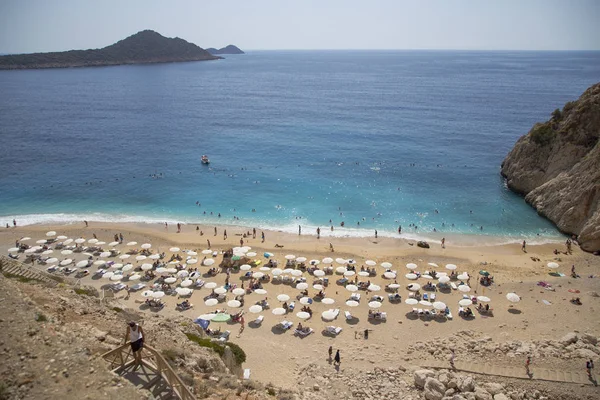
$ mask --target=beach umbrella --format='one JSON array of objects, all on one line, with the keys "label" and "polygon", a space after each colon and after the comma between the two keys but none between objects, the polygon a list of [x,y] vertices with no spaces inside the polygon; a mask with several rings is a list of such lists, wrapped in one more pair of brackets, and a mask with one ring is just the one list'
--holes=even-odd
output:
[{"label": "beach umbrella", "polygon": [[119,244],[119,242],[115,241],[111,242],[108,244],[110,247],[113,247]]},{"label": "beach umbrella", "polygon": [[198,254],[197,252],[190,250],[188,252],[187,250],[187,255],[190,256],[197,256]]},{"label": "beach umbrella", "polygon": [[257,253],[255,252],[248,252],[246,255],[246,256],[251,257],[256,257],[257,255]]},{"label": "beach umbrella", "polygon": [[218,300],[214,298],[210,298],[205,301],[205,305],[208,306],[214,306],[218,304]]},{"label": "beach umbrella", "polygon": [[169,277],[165,279],[164,278],[164,282],[170,284],[172,284],[176,282],[177,280],[177,278],[173,277]]},{"label": "beach umbrella", "polygon": [[153,293],[153,291],[149,290],[147,290],[141,293],[142,297],[143,297],[147,298],[152,297]]},{"label": "beach umbrella", "polygon": [[313,287],[313,289],[318,290],[322,290],[324,289],[323,285],[319,284],[314,284]]},{"label": "beach umbrella", "polygon": [[307,261],[307,258],[305,257],[297,257],[296,260],[298,262],[303,263]]},{"label": "beach umbrella", "polygon": [[418,267],[418,265],[414,263],[408,263],[407,265],[406,263],[406,268],[410,269],[411,270],[417,269]]},{"label": "beach umbrella", "polygon": [[9,248],[8,251],[9,252],[18,252],[19,250],[19,248],[17,247],[11,247],[13,248]]},{"label": "beach umbrella", "polygon": [[206,250],[202,250],[202,254],[207,255],[211,254],[212,252],[212,250],[208,249],[204,249]]},{"label": "beach umbrella", "polygon": [[119,263],[115,263],[110,266],[111,269],[119,269],[123,267],[123,264]]},{"label": "beach umbrella", "polygon": [[428,264],[428,265],[434,267],[434,268],[438,268],[439,267],[438,264],[431,262],[429,263]]},{"label": "beach umbrella", "polygon": [[368,303],[368,306],[371,308],[376,309],[381,307],[382,303],[377,301],[372,301]]},{"label": "beach umbrella", "polygon": [[301,319],[308,319],[310,316],[311,315],[307,312],[301,311],[296,314],[297,317]]},{"label": "beach umbrella", "polygon": [[486,277],[490,275],[490,273],[488,271],[484,270],[480,270],[479,273],[480,275],[485,276],[486,276]]},{"label": "beach umbrella", "polygon": [[313,275],[317,277],[321,277],[325,276],[325,272],[321,270],[315,270],[313,273]]},{"label": "beach umbrella", "polygon": [[320,264],[321,262],[320,260],[314,259],[309,261],[310,265],[314,265],[315,266]]},{"label": "beach umbrella", "polygon": [[445,268],[449,270],[456,270],[457,268],[457,266],[453,264],[446,264]]},{"label": "beach umbrella", "polygon": [[334,311],[330,310],[326,311],[325,311],[321,314],[323,319],[326,320],[332,320],[336,318],[336,315]]},{"label": "beach umbrella", "polygon": [[274,315],[282,315],[286,314],[286,310],[283,308],[280,307],[273,309],[272,312]]},{"label": "beach umbrella", "polygon": [[254,313],[259,313],[263,311],[263,308],[259,305],[253,305],[249,307],[249,312]]},{"label": "beach umbrella", "polygon": [[327,257],[322,259],[322,262],[326,264],[330,264],[333,263],[333,259],[329,257]]},{"label": "beach umbrella", "polygon": [[446,304],[442,302],[438,301],[437,301],[433,303],[433,307],[437,310],[445,310],[446,308]]},{"label": "beach umbrella", "polygon": [[112,274],[114,275],[110,277],[111,282],[112,281],[118,281],[122,279],[123,277],[123,275],[121,274]]},{"label": "beach umbrella", "polygon": [[469,275],[466,273],[462,273],[457,276],[457,278],[460,280],[467,280],[469,279]]},{"label": "beach umbrella", "polygon": [[415,280],[419,277],[415,274],[413,273],[409,273],[405,275],[406,278],[410,280]]},{"label": "beach umbrella", "polygon": [[91,239],[90,240],[89,238],[88,243],[92,244],[96,244],[100,241],[98,239],[94,238]]},{"label": "beach umbrella", "polygon": [[68,238],[68,237],[64,235],[60,235],[56,237],[56,239],[61,240],[69,239]]},{"label": "beach umbrella", "polygon": [[56,232],[54,231],[48,231],[47,233],[46,231],[46,236],[49,237],[51,237],[56,236]]},{"label": "beach umbrella", "polygon": [[191,259],[186,260],[186,263],[191,265],[192,264],[196,264],[198,261],[199,260],[195,258],[191,258]]},{"label": "beach umbrella", "polygon": [[94,262],[93,261],[93,265],[100,266],[102,266],[106,264],[107,263],[103,260],[98,260]]},{"label": "beach umbrella", "polygon": [[153,265],[148,263],[144,263],[146,264],[142,264],[141,269],[144,271],[151,270],[153,267]]},{"label": "beach umbrella", "polygon": [[125,259],[131,258],[129,257],[132,255],[127,254],[123,254],[119,256],[119,258],[124,260]]},{"label": "beach umbrella", "polygon": [[190,295],[193,291],[192,289],[185,287],[177,287],[175,290],[177,294],[181,296],[185,296]]},{"label": "beach umbrella", "polygon": [[405,303],[409,305],[414,305],[418,304],[418,300],[417,300],[413,298],[409,298],[405,300]]},{"label": "beach umbrella", "polygon": [[382,288],[378,285],[374,284],[370,284],[367,289],[368,290],[372,292],[376,291],[380,291],[381,289]]},{"label": "beach umbrella", "polygon": [[287,254],[289,255],[285,255],[285,259],[290,260],[295,260],[296,256],[291,254]]},{"label": "beach umbrella", "polygon": [[46,263],[50,263],[49,264],[58,262],[58,259],[54,257],[51,258],[50,257],[47,261],[46,259]]},{"label": "beach umbrella", "polygon": [[424,274],[426,275],[421,275],[421,277],[428,280],[432,280],[434,278],[430,275]]},{"label": "beach umbrella", "polygon": [[84,238],[77,238],[79,239],[75,239],[74,242],[78,244],[82,244],[86,241],[85,240]]},{"label": "beach umbrella", "polygon": [[254,272],[252,275],[252,277],[256,279],[260,279],[260,278],[264,277],[264,273],[262,272]]},{"label": "beach umbrella", "polygon": [[559,268],[559,264],[555,262],[549,262],[547,265],[548,268],[554,269]]},{"label": "beach umbrella", "polygon": [[136,260],[138,261],[142,261],[146,259],[147,257],[143,255],[138,255],[137,257],[136,255]]},{"label": "beach umbrella", "polygon": [[141,245],[141,248],[144,249],[149,249],[153,246],[149,243],[145,243]]},{"label": "beach umbrella", "polygon": [[241,288],[236,288],[232,290],[232,294],[237,295],[235,296],[244,295],[245,293],[245,289]]},{"label": "beach umbrella", "polygon": [[341,266],[336,268],[336,273],[341,274],[343,274],[348,270],[344,267]]},{"label": "beach umbrella", "polygon": [[308,288],[308,284],[304,282],[303,282],[296,284],[296,289],[300,290],[304,290]]},{"label": "beach umbrella", "polygon": [[513,303],[517,303],[521,300],[519,296],[515,293],[507,293],[506,297],[507,299],[508,300]]},{"label": "beach umbrella", "polygon": [[188,287],[192,285],[193,283],[193,281],[189,279],[185,279],[187,280],[183,280],[180,284],[180,286],[186,288],[184,287]]},{"label": "beach umbrella", "polygon": [[354,300],[347,300],[345,304],[350,307],[357,307],[359,304],[360,303]]},{"label": "beach umbrella", "polygon": [[[43,255],[48,255],[53,253],[55,251],[51,250],[46,250],[41,253]],[[18,249],[17,250],[13,250],[11,251],[18,251]],[[10,249],[8,250],[10,251],[12,250]]]},{"label": "beach umbrella", "polygon": [[217,287],[218,286],[216,282],[209,282],[205,283],[204,287],[208,289],[213,289]]},{"label": "beach umbrella", "polygon": [[450,282],[450,278],[448,276],[444,275],[444,276],[439,277],[438,281],[441,283],[446,283]]},{"label": "beach umbrella", "polygon": [[99,256],[99,257],[104,258],[111,256],[111,253],[109,252],[101,252]]},{"label": "beach umbrella", "polygon": [[324,304],[330,305],[335,303],[335,300],[331,298],[325,298],[320,301]]},{"label": "beach umbrella", "polygon": [[349,262],[346,259],[339,257],[335,259],[336,263],[343,265],[347,264]]},{"label": "beach umbrella", "polygon": [[396,289],[400,288],[400,284],[394,283],[387,286],[391,289]]},{"label": "beach umbrella", "polygon": [[392,272],[388,272],[390,271],[384,273],[384,277],[388,279],[392,279],[396,278],[396,274]]},{"label": "beach umbrella", "polygon": [[303,297],[301,298],[300,298],[299,302],[304,305],[308,305],[313,303],[313,300],[311,298],[307,297]]},{"label": "beach umbrella", "polygon": [[281,294],[277,295],[277,300],[283,302],[288,301],[290,298],[290,296],[286,294]]},{"label": "beach umbrella", "polygon": [[215,263],[214,259],[206,259],[203,261],[203,265],[207,266],[211,266]]},{"label": "beach umbrella", "polygon": [[210,321],[216,317],[218,315],[215,313],[210,313],[208,314],[204,314],[199,316],[198,319],[208,321]]},{"label": "beach umbrella", "polygon": [[275,276],[281,275],[283,272],[283,270],[279,268],[273,268],[275,269],[271,270],[272,275]]},{"label": "beach umbrella", "polygon": [[244,264],[240,266],[240,270],[245,271],[247,271],[251,269],[251,266],[247,264]]},{"label": "beach umbrella", "polygon": [[291,275],[297,277],[302,276],[302,274],[303,274],[301,270],[292,270],[291,273]]},{"label": "beach umbrella", "polygon": [[420,304],[424,306],[432,306],[432,303],[426,300],[423,300],[419,301],[419,305]]},{"label": "beach umbrella", "polygon": [[131,281],[135,281],[140,279],[142,277],[138,274],[134,274],[134,275],[129,276],[128,280]]},{"label": "beach umbrella", "polygon": [[358,275],[364,277],[366,277],[370,275],[369,272],[365,271],[362,271],[358,272]]},{"label": "beach umbrella", "polygon": [[459,305],[464,307],[472,305],[472,301],[469,299],[462,299],[459,301]]},{"label": "beach umbrella", "polygon": [[215,289],[214,288],[214,292],[217,294],[223,294],[227,293],[227,289],[226,289],[223,287],[219,287]]},{"label": "beach umbrella", "polygon": [[351,285],[346,285],[345,289],[351,292],[355,292],[358,291],[358,287],[355,285],[349,284]]},{"label": "beach umbrella", "polygon": [[87,267],[88,266],[88,262],[87,260],[83,260],[81,261],[80,261],[76,263],[76,267],[81,268]]},{"label": "beach umbrella", "polygon": [[415,292],[421,289],[421,285],[420,285],[416,283],[412,283],[407,286],[407,287],[409,291],[415,291]]},{"label": "beach umbrella", "polygon": [[180,250],[180,248],[178,247],[172,247],[168,250],[171,252],[179,252]]},{"label": "beach umbrella", "polygon": [[158,254],[153,254],[149,256],[148,257],[148,258],[154,260],[158,260],[160,257],[160,255]]},{"label": "beach umbrella", "polygon": [[137,242],[136,241],[132,241],[125,244],[128,246],[133,246],[137,245]]},{"label": "beach umbrella", "polygon": [[283,270],[282,273],[283,274],[291,274],[292,270],[291,268],[287,268]]},{"label": "beach umbrella", "polygon": [[60,262],[61,267],[62,266],[66,266],[72,263],[73,262],[72,259],[66,259]]},{"label": "beach umbrella", "polygon": [[267,290],[260,288],[255,290],[254,289],[254,293],[261,295],[265,295],[267,294]]},{"label": "beach umbrella", "polygon": [[458,290],[464,293],[466,293],[470,292],[471,288],[469,286],[465,285],[459,285],[458,288]]},{"label": "beach umbrella", "polygon": [[381,266],[382,267],[388,269],[392,267],[392,264],[389,262],[384,262],[380,264]]},{"label": "beach umbrella", "polygon": [[97,246],[101,246],[106,244],[106,242],[102,241],[96,241],[95,244]]},{"label": "beach umbrella", "polygon": [[61,254],[66,255],[72,254],[74,252],[71,250],[66,249],[68,250],[63,250],[62,249]]},{"label": "beach umbrella", "polygon": [[372,260],[366,260],[365,263],[367,266],[375,266],[376,264],[376,262]]},{"label": "beach umbrella", "polygon": [[489,302],[492,300],[488,297],[484,296],[478,296],[477,299],[478,301],[483,302]]},{"label": "beach umbrella", "polygon": [[[73,239],[67,239],[63,241],[63,245],[68,245],[72,243],[73,241]],[[21,240],[23,240],[22,238]]]},{"label": "beach umbrella", "polygon": [[352,276],[353,276],[357,273],[354,271],[345,271],[343,275],[347,277]]},{"label": "beach umbrella", "polygon": [[29,249],[24,250],[24,253],[31,254],[29,253],[33,253],[37,250],[33,248],[29,248]]},{"label": "beach umbrella", "polygon": [[176,275],[178,275],[176,276],[180,278],[184,278],[188,276],[189,276],[189,272],[185,270],[181,270],[179,271],[178,271]]},{"label": "beach umbrella", "polygon": [[237,308],[241,306],[241,302],[237,300],[231,300],[227,302],[228,307]]},{"label": "beach umbrella", "polygon": [[122,271],[126,272],[133,269],[133,265],[132,264],[128,264],[124,266],[123,265]]},{"label": "beach umbrella", "polygon": [[22,238],[18,240],[20,241],[24,241],[31,240],[31,237],[22,237]]}]

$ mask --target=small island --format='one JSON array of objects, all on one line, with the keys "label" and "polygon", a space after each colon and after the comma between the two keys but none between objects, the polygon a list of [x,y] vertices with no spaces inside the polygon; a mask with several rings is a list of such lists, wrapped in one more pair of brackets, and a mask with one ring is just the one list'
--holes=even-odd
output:
[{"label": "small island", "polygon": [[236,46],[231,44],[227,46],[220,49],[212,48],[205,49],[211,54],[214,55],[222,55],[229,54],[227,55],[241,54],[245,54],[243,51]]},{"label": "small island", "polygon": [[61,52],[37,53],[0,56],[0,69],[33,69],[78,67],[107,66],[129,64],[159,63],[216,60],[222,58],[212,54],[198,46],[179,38],[167,38],[152,30],[144,30],[106,47],[100,49],[76,50]]}]

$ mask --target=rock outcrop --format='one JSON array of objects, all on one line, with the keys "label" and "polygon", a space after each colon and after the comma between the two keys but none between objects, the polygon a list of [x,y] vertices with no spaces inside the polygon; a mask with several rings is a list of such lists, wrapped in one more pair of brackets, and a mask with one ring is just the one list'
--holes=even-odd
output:
[{"label": "rock outcrop", "polygon": [[553,222],[564,233],[577,235],[581,248],[591,252],[600,251],[600,83],[589,87],[577,101],[567,103],[562,110],[556,109],[548,122],[536,124],[527,135],[520,138],[502,163],[501,173],[506,178],[509,189],[526,196],[525,200],[541,214]]},{"label": "rock outcrop", "polygon": [[210,54],[215,55],[239,54],[245,54],[243,51],[236,46],[231,44],[227,46],[219,49],[213,48],[208,48],[206,49]]}]

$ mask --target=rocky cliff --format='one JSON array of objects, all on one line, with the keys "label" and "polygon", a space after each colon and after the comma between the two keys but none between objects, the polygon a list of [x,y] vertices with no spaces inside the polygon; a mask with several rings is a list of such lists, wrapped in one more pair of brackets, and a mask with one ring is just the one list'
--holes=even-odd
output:
[{"label": "rocky cliff", "polygon": [[527,135],[521,137],[503,162],[501,172],[506,179],[510,189],[524,195],[526,201],[530,204],[542,215],[554,222],[561,231],[576,235],[583,250],[595,252],[600,250],[600,82],[587,89],[577,101],[567,103],[562,110],[557,109],[553,112],[550,120],[534,125]]}]

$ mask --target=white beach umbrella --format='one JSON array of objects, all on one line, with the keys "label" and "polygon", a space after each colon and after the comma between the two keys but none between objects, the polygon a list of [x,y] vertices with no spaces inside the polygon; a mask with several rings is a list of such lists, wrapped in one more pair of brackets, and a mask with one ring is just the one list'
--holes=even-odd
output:
[{"label": "white beach umbrella", "polygon": [[114,272],[110,271],[109,272],[105,272],[102,276],[102,278],[109,279],[114,275]]},{"label": "white beach umbrella", "polygon": [[421,285],[416,283],[412,283],[408,285],[407,288],[410,291],[415,291],[415,292],[421,289]]},{"label": "white beach umbrella", "polygon": [[357,307],[359,304],[360,303],[354,300],[348,300],[344,303],[348,306],[351,307]]},{"label": "white beach umbrella", "polygon": [[292,270],[291,273],[291,275],[297,277],[302,276],[303,272],[300,270]]},{"label": "white beach umbrella", "polygon": [[316,266],[320,264],[321,262],[320,260],[314,259],[309,261],[310,265],[312,265]]},{"label": "white beach umbrella", "polygon": [[321,314],[323,319],[326,320],[334,320],[336,317],[336,315],[334,311],[330,310],[326,311],[325,311]]},{"label": "white beach umbrella", "polygon": [[47,261],[46,259],[46,263],[50,264],[58,262],[58,259],[54,257],[51,257],[53,258],[49,258]]},{"label": "white beach umbrella", "polygon": [[73,241],[73,239],[69,239],[71,238],[64,240],[63,243],[64,245],[68,245],[72,243]]},{"label": "white beach umbrella", "polygon": [[191,250],[187,252],[187,255],[190,256],[196,256],[199,254],[196,252]]},{"label": "white beach umbrella", "polygon": [[431,262],[429,263],[428,264],[428,265],[434,267],[434,268],[438,268],[439,267],[438,264]]},{"label": "white beach umbrella", "polygon": [[259,313],[263,311],[263,308],[259,305],[253,305],[249,307],[249,312],[254,313]]},{"label": "white beach umbrella", "polygon": [[185,279],[187,280],[183,280],[180,284],[180,286],[185,288],[191,286],[193,283],[193,281],[189,279]]},{"label": "white beach umbrella", "polygon": [[92,238],[88,240],[88,243],[92,244],[96,244],[100,241],[99,240],[95,238]]},{"label": "white beach umbrella", "polygon": [[367,290],[372,292],[376,291],[380,291],[381,289],[382,288],[378,285],[374,284],[370,284],[367,289]]},{"label": "white beach umbrella", "polygon": [[313,287],[313,289],[318,290],[323,290],[324,288],[324,286],[320,284],[314,284]]},{"label": "white beach umbrella", "polygon": [[252,257],[256,257],[257,253],[255,252],[249,252],[245,254],[247,255],[245,256]]},{"label": "white beach umbrella", "polygon": [[464,307],[472,305],[472,301],[469,299],[462,299],[459,301],[459,305]]},{"label": "white beach umbrella", "polygon": [[286,310],[283,308],[280,307],[273,309],[272,312],[274,315],[282,315],[286,314]]},{"label": "white beach umbrella", "polygon": [[214,298],[210,298],[205,301],[205,305],[208,306],[214,306],[218,304],[218,300]]},{"label": "white beach umbrella", "polygon": [[205,255],[207,255],[212,254],[212,250],[208,249],[205,249],[204,251],[203,249],[201,253]]},{"label": "white beach umbrella", "polygon": [[264,277],[264,273],[262,272],[254,272],[252,275],[252,277],[256,279],[260,279],[260,278]]},{"label": "white beach umbrella", "polygon": [[[198,319],[203,320],[210,321],[216,317],[218,315],[215,313],[209,313],[207,314],[203,314],[198,317]],[[214,299],[209,299],[212,300]],[[211,305],[213,305],[212,303]]]},{"label": "white beach umbrella", "polygon": [[312,299],[308,297],[304,297],[300,298],[299,302],[304,305],[308,305],[312,303]]},{"label": "white beach umbrella", "polygon": [[134,275],[129,276],[128,280],[131,281],[135,281],[140,279],[142,277],[138,274],[134,274]]},{"label": "white beach umbrella", "polygon": [[85,239],[83,238],[78,238],[73,241],[78,244],[82,244],[85,243]]},{"label": "white beach umbrella", "polygon": [[410,269],[411,270],[417,269],[418,267],[418,265],[414,263],[408,263],[407,265],[406,263],[406,268]]},{"label": "white beach umbrella", "polygon": [[405,300],[405,303],[409,305],[414,305],[418,304],[418,300],[417,300],[413,298],[409,298]]},{"label": "white beach umbrella", "polygon": [[434,278],[430,275],[424,274],[426,275],[421,275],[421,278],[429,280],[431,280]]},{"label": "white beach umbrella", "polygon": [[71,250],[65,249],[67,250],[63,250],[62,249],[61,254],[65,255],[69,255],[73,253],[73,251]]},{"label": "white beach umbrella", "polygon": [[396,278],[396,274],[392,272],[388,272],[390,271],[384,273],[384,277],[388,279],[392,279]]},{"label": "white beach umbrella", "polygon": [[58,240],[64,240],[68,239],[68,237],[64,235],[60,235],[55,238]]},{"label": "white beach umbrella", "polygon": [[559,268],[559,264],[555,262],[549,262],[547,265],[548,268],[554,269]]},{"label": "white beach umbrella", "polygon": [[191,258],[191,259],[186,260],[186,263],[192,265],[192,264],[196,264],[198,261],[199,260],[195,258]]},{"label": "white beach umbrella", "polygon": [[101,252],[99,256],[99,257],[104,258],[111,256],[111,253],[109,252]]},{"label": "white beach umbrella", "polygon": [[279,268],[273,268],[275,269],[271,270],[272,275],[275,276],[281,275],[283,272],[283,270]]},{"label": "white beach umbrella", "polygon": [[408,273],[404,276],[408,279],[411,280],[415,280],[419,277],[416,274],[412,273]]},{"label": "white beach umbrella", "polygon": [[159,267],[157,268],[156,268],[155,272],[160,274],[167,273],[167,268],[163,267]]},{"label": "white beach umbrella", "polygon": [[508,300],[513,303],[517,303],[521,300],[519,296],[515,293],[507,293],[506,297],[507,299]]},{"label": "white beach umbrella", "polygon": [[137,245],[137,242],[136,241],[132,241],[125,244],[128,246],[133,246]]},{"label": "white beach umbrella", "polygon": [[330,305],[335,303],[335,300],[332,298],[325,298],[320,301],[324,304]]},{"label": "white beach umbrella", "polygon": [[[46,250],[41,253],[43,255],[48,255],[53,253],[55,251],[51,250]],[[17,250],[13,250],[11,251],[18,251],[18,249]],[[8,250],[10,251],[12,250],[10,249]]]},{"label": "white beach umbrella", "polygon": [[123,275],[121,274],[112,274],[114,275],[110,277],[111,282],[112,281],[118,281],[122,279],[123,277]]},{"label": "white beach umbrella", "polygon": [[226,289],[223,287],[219,287],[215,289],[214,288],[214,292],[218,294],[223,294],[227,293],[227,289]]},{"label": "white beach umbrella", "polygon": [[124,266],[123,265],[122,271],[126,272],[131,270],[133,269],[133,265],[132,264],[128,264]]},{"label": "white beach umbrella", "polygon": [[247,271],[251,269],[251,266],[247,264],[244,264],[240,266],[240,270],[245,271]]},{"label": "white beach umbrella", "polygon": [[211,266],[215,263],[214,259],[207,259],[203,261],[203,265],[207,266]]},{"label": "white beach umbrella", "polygon": [[101,246],[106,244],[106,242],[102,241],[96,241],[95,244],[97,246]]},{"label": "white beach umbrella", "polygon": [[457,276],[457,278],[460,280],[467,280],[469,279],[469,275],[466,273],[462,273]]},{"label": "white beach umbrella", "polygon": [[290,268],[287,268],[283,270],[282,273],[283,274],[291,274],[292,271],[294,271]]},{"label": "white beach umbrella", "polygon": [[375,261],[371,260],[366,260],[365,263],[367,266],[375,266],[377,263]]},{"label": "white beach umbrella", "polygon": [[187,296],[193,293],[193,290],[189,288],[185,287],[177,287],[175,290],[178,295],[183,296]]},{"label": "white beach umbrella", "polygon": [[387,286],[391,289],[396,289],[400,288],[400,284],[394,283]]},{"label": "white beach umbrella", "polygon": [[180,248],[178,247],[172,247],[168,250],[171,252],[179,252],[180,250]]},{"label": "white beach umbrella", "polygon": [[265,272],[270,271],[272,270],[268,267],[264,266],[262,267],[260,267],[259,270]]},{"label": "white beach umbrella", "polygon": [[20,241],[24,241],[31,240],[31,237],[27,237],[27,236],[26,237],[22,237],[22,238],[18,240]]},{"label": "white beach umbrella", "polygon": [[72,263],[74,261],[71,259],[66,259],[60,262],[61,267],[62,266],[66,266]]},{"label": "white beach umbrella", "polygon": [[277,300],[283,302],[288,301],[290,298],[290,296],[286,294],[281,294],[277,295]]},{"label": "white beach umbrella", "polygon": [[49,237],[51,237],[56,236],[56,232],[54,231],[48,231],[47,233],[46,231],[46,236]]},{"label": "white beach umbrella", "polygon": [[9,248],[8,251],[9,252],[18,252],[20,249],[17,247],[11,247],[13,248]]},{"label": "white beach umbrella", "polygon": [[106,264],[106,261],[102,260],[98,260],[94,262],[93,261],[93,265],[100,266],[102,266]]},{"label": "white beach umbrella", "polygon": [[144,271],[151,270],[153,267],[153,265],[148,263],[144,263],[143,265],[142,263],[141,269]]},{"label": "white beach umbrella", "polygon": [[204,286],[205,288],[209,289],[213,289],[217,287],[219,285],[215,282],[206,282]]},{"label": "white beach umbrella", "polygon": [[232,290],[232,294],[237,295],[235,296],[244,295],[245,293],[245,289],[241,288],[236,288]]},{"label": "white beach umbrella", "polygon": [[177,280],[177,278],[173,277],[169,277],[165,279],[164,278],[164,282],[170,284],[172,284],[176,282]]},{"label": "white beach umbrella", "polygon": [[83,260],[81,261],[80,261],[76,263],[76,267],[81,268],[87,267],[88,266],[88,262],[87,260]]},{"label": "white beach umbrella", "polygon": [[237,300],[229,300],[227,303],[228,307],[237,308],[241,306],[241,302]]},{"label": "white beach umbrella", "polygon": [[189,272],[185,270],[182,270],[178,271],[176,275],[180,278],[184,278],[189,276]]},{"label": "white beach umbrella", "polygon": [[445,310],[446,308],[446,304],[442,302],[438,301],[437,301],[433,303],[433,307],[437,310]]},{"label": "white beach umbrella", "polygon": [[345,271],[344,274],[344,276],[349,277],[349,276],[353,276],[357,273],[354,271]]},{"label": "white beach umbrella", "polygon": [[131,257],[131,255],[129,254],[123,254],[119,256],[119,258],[125,260],[123,259],[127,259]]},{"label": "white beach umbrella", "polygon": [[308,319],[310,316],[311,315],[307,312],[301,311],[296,314],[297,317],[301,319]]},{"label": "white beach umbrella", "polygon": [[254,293],[261,295],[265,295],[267,294],[267,290],[260,288],[261,289],[256,289],[255,288]]},{"label": "white beach umbrella", "polygon": [[292,254],[289,254],[285,256],[285,259],[290,260],[295,260],[296,256]]},{"label": "white beach umbrella", "polygon": [[432,303],[428,301],[424,300],[419,301],[419,304],[425,306],[432,306]]},{"label": "white beach umbrella", "polygon": [[359,271],[358,274],[359,276],[366,277],[370,275],[369,272],[365,271]]},{"label": "white beach umbrella", "polygon": [[[33,253],[38,250],[37,249],[32,247],[33,248],[31,248],[24,250],[24,253],[29,254]],[[73,253],[71,252],[72,253],[67,253],[69,254]]]},{"label": "white beach umbrella", "polygon": [[349,284],[351,285],[346,285],[345,289],[351,292],[355,292],[358,291],[358,287],[355,285]]},{"label": "white beach umbrella", "polygon": [[329,257],[326,257],[322,259],[322,262],[326,264],[330,264],[333,263],[333,259]]},{"label": "white beach umbrella", "polygon": [[342,266],[336,268],[336,273],[341,274],[343,274],[348,271],[347,270],[345,267],[340,267]]},{"label": "white beach umbrella", "polygon": [[382,303],[377,301],[372,301],[368,303],[368,305],[369,307],[375,309],[380,308],[382,305]]},{"label": "white beach umbrella", "polygon": [[142,261],[146,259],[147,257],[143,255],[139,255],[134,258],[138,261]]},{"label": "white beach umbrella", "polygon": [[445,268],[449,270],[456,270],[457,268],[457,266],[453,264],[446,264]]},{"label": "white beach umbrella", "polygon": [[148,257],[148,258],[154,260],[158,260],[160,257],[160,255],[158,254],[153,254],[149,256]]},{"label": "white beach umbrella", "polygon": [[155,298],[161,298],[165,296],[165,293],[162,291],[156,291],[155,293],[154,291],[152,297]]},{"label": "white beach umbrella", "polygon": [[149,249],[153,246],[149,243],[145,243],[141,245],[141,248],[144,249]]},{"label": "white beach umbrella", "polygon": [[477,299],[478,301],[483,302],[489,302],[492,300],[489,297],[485,296],[478,296]]},{"label": "white beach umbrella", "polygon": [[386,269],[392,268],[392,264],[389,262],[383,262],[379,265],[382,265],[380,266]]},{"label": "white beach umbrella", "polygon": [[444,276],[439,277],[438,281],[441,283],[446,283],[450,282],[450,278],[448,276],[444,275]]},{"label": "white beach umbrella", "polygon": [[349,262],[346,259],[339,257],[335,259],[336,263],[343,265],[347,264]]},{"label": "white beach umbrella", "polygon": [[297,257],[296,260],[297,262],[302,263],[306,262],[307,260],[307,258],[305,257]]},{"label": "white beach umbrella", "polygon": [[304,290],[308,288],[308,284],[304,282],[303,282],[296,284],[296,289],[300,290]]},{"label": "white beach umbrella", "polygon": [[466,293],[470,292],[471,288],[467,285],[459,285],[458,288],[458,290],[464,293]]},{"label": "white beach umbrella", "polygon": [[110,242],[108,245],[108,246],[113,247],[119,244],[119,242],[117,241],[112,241],[114,242]]},{"label": "white beach umbrella", "polygon": [[148,290],[141,292],[142,297],[143,297],[147,298],[152,297],[153,291],[149,290]]},{"label": "white beach umbrella", "polygon": [[123,264],[119,263],[115,263],[110,266],[111,269],[119,269],[123,267]]},{"label": "white beach umbrella", "polygon": [[317,277],[321,277],[325,276],[325,272],[321,270],[315,270],[313,273],[313,275]]}]

